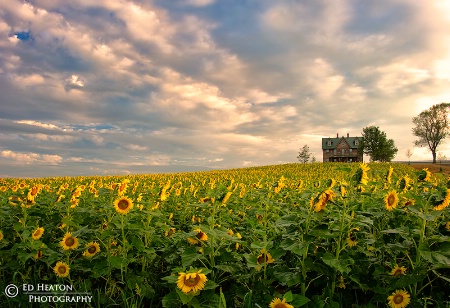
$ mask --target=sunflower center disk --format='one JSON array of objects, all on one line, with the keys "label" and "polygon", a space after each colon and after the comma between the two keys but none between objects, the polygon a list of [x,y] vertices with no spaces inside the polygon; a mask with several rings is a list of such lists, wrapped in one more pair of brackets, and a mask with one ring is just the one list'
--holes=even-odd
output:
[{"label": "sunflower center disk", "polygon": [[257,261],[259,265],[260,264],[261,264],[265,262],[267,263],[269,261],[269,257],[268,259],[267,255],[263,254],[265,255],[258,257]]},{"label": "sunflower center disk", "polygon": [[67,238],[65,242],[66,245],[70,247],[71,246],[73,246],[75,242],[73,238]]},{"label": "sunflower center disk", "polygon": [[96,252],[96,247],[94,246],[92,246],[88,248],[88,252],[92,254]]},{"label": "sunflower center disk", "polygon": [[62,274],[66,273],[66,268],[64,266],[60,266],[58,269],[58,271],[61,275]]},{"label": "sunflower center disk", "polygon": [[127,209],[129,205],[128,202],[129,201],[123,200],[122,200],[118,202],[118,207],[123,210]]},{"label": "sunflower center disk", "polygon": [[388,203],[391,207],[395,202],[395,197],[391,195],[388,197]]},{"label": "sunflower center disk", "polygon": [[197,274],[194,278],[192,277],[188,279],[185,280],[185,285],[189,287],[193,287],[197,285],[200,280],[200,276],[198,275]]},{"label": "sunflower center disk", "polygon": [[403,295],[397,294],[394,298],[394,300],[393,298],[394,303],[399,304],[403,302]]}]

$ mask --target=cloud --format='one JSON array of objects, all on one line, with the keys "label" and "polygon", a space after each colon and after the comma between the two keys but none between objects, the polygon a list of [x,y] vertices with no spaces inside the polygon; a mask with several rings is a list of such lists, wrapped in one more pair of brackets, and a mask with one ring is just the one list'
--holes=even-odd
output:
[{"label": "cloud", "polygon": [[[424,109],[449,98],[450,38],[450,7],[443,1],[426,1],[382,0],[376,3],[349,0],[304,2],[262,0],[233,3],[209,0],[129,2],[123,3],[107,0],[70,2],[37,0],[30,2],[11,0],[0,4],[0,33],[5,39],[0,42],[0,91],[2,95],[2,107],[0,111],[0,167],[6,175],[84,174],[175,170],[193,170],[291,162],[295,162],[298,149],[307,142],[319,161],[321,157],[320,138],[339,134],[359,135],[365,126],[376,125],[394,139],[399,150],[398,159],[405,159],[403,152],[412,147],[411,118]],[[36,163],[36,169],[19,167],[20,160]],[[450,153],[450,146],[442,145],[442,151]],[[426,158],[428,154],[418,151],[418,157]],[[52,168],[40,168],[49,163]]]},{"label": "cloud", "polygon": [[64,159],[58,155],[53,155],[33,153],[18,153],[7,150],[1,151],[1,156],[12,160],[16,162],[22,163],[27,165],[37,163],[35,164],[53,165],[57,165]]}]

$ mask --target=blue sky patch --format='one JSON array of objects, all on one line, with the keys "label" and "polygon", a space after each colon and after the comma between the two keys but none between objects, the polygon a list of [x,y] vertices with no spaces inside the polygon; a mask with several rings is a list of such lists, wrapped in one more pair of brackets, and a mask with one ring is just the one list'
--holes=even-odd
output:
[{"label": "blue sky patch", "polygon": [[31,39],[31,37],[30,32],[26,31],[21,31],[23,32],[16,32],[15,35],[19,40],[23,41],[27,41]]}]

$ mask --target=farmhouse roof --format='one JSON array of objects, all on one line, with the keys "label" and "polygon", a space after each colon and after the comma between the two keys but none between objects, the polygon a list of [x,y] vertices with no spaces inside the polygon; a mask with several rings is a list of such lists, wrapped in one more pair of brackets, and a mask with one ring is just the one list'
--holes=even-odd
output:
[{"label": "farmhouse roof", "polygon": [[350,148],[355,149],[359,148],[358,147],[358,141],[360,142],[362,139],[362,137],[350,137],[347,133],[347,137],[341,136],[343,137],[339,137],[333,138],[327,137],[329,138],[322,138],[322,149],[326,150],[327,149],[335,149],[337,146],[342,140],[348,144]]}]

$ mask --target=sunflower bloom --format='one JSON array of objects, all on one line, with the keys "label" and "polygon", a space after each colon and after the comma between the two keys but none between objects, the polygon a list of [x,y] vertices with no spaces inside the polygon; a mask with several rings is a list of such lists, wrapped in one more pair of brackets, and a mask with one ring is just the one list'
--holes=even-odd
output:
[{"label": "sunflower bloom", "polygon": [[410,302],[410,295],[404,290],[397,290],[391,294],[388,298],[388,305],[392,308],[405,308]]},{"label": "sunflower bloom", "polygon": [[269,305],[270,308],[293,308],[295,307],[291,305],[286,303],[286,299],[281,300],[280,298],[274,298],[270,304]]},{"label": "sunflower bloom", "polygon": [[402,267],[397,266],[399,265],[395,265],[395,266],[390,273],[391,276],[398,276],[405,275],[406,273],[407,268],[406,270],[406,268],[402,266]]},{"label": "sunflower bloom", "polygon": [[175,234],[176,229],[172,227],[170,228],[168,229],[170,230],[165,231],[165,236],[168,237],[173,236],[171,235]]},{"label": "sunflower bloom", "polygon": [[66,277],[69,275],[70,268],[66,263],[62,262],[59,261],[53,269],[56,275],[61,278]]},{"label": "sunflower bloom", "polygon": [[197,232],[196,237],[198,239],[202,241],[204,241],[208,240],[208,238],[207,234],[202,231],[200,230],[202,229],[197,228],[197,229],[193,230]]},{"label": "sunflower bloom", "polygon": [[389,183],[390,185],[391,181],[391,177],[393,173],[393,170],[395,170],[391,167],[390,167],[386,175],[386,179],[387,183]]},{"label": "sunflower bloom", "polygon": [[356,228],[353,228],[349,231],[347,239],[347,243],[349,247],[353,247],[357,245],[357,241],[356,240],[357,238],[355,234],[355,231],[359,231],[360,230],[357,226]]},{"label": "sunflower bloom", "polygon": [[335,195],[335,194],[332,190],[328,189],[323,192],[322,192],[314,206],[315,208],[315,212],[319,212],[325,209],[327,202],[332,200],[332,199]]},{"label": "sunflower bloom", "polygon": [[60,243],[60,244],[64,250],[73,250],[77,248],[79,244],[78,240],[77,238],[72,236],[72,233],[66,233],[63,239]]},{"label": "sunflower bloom", "polygon": [[429,168],[426,168],[422,169],[419,175],[418,179],[421,181],[425,182],[430,181],[432,173],[431,175],[431,172],[427,169]]},{"label": "sunflower bloom", "polygon": [[128,179],[124,179],[119,185],[118,190],[118,194],[119,196],[123,196],[127,189],[128,185],[128,183],[131,181]]},{"label": "sunflower bloom", "polygon": [[207,280],[206,275],[202,274],[200,269],[199,271],[195,272],[187,273],[180,272],[179,275],[177,282],[177,286],[182,292],[186,294],[192,291],[193,292],[195,293],[203,289]]},{"label": "sunflower bloom", "polygon": [[83,256],[91,258],[97,254],[100,250],[99,244],[95,242],[91,242],[87,244],[86,245],[86,250],[83,254]]},{"label": "sunflower bloom", "polygon": [[4,237],[3,233],[0,229],[0,241],[2,241]]},{"label": "sunflower bloom", "polygon": [[445,227],[447,231],[450,231],[450,221],[446,223]]},{"label": "sunflower bloom", "polygon": [[36,260],[40,259],[43,255],[43,252],[39,250],[35,255],[34,258]]},{"label": "sunflower bloom", "polygon": [[33,186],[29,191],[27,195],[27,199],[29,202],[34,204],[34,201],[36,197],[40,190],[41,189],[37,186]]},{"label": "sunflower bloom", "polygon": [[394,190],[390,192],[387,195],[384,200],[386,210],[391,211],[397,206],[399,199],[396,191]]},{"label": "sunflower bloom", "polygon": [[199,241],[193,238],[189,238],[191,237],[187,238],[187,241],[192,245],[200,244],[199,243]]},{"label": "sunflower bloom", "polygon": [[256,270],[259,271],[264,264],[270,264],[275,262],[275,260],[271,255],[270,253],[266,252],[265,248],[257,258],[257,262],[258,266],[257,265]]},{"label": "sunflower bloom", "polygon": [[130,198],[124,197],[122,197],[114,201],[114,206],[117,212],[125,215],[129,213],[129,212],[133,207],[133,202]]},{"label": "sunflower bloom", "polygon": [[347,244],[349,247],[353,247],[357,245],[356,236],[354,234],[350,233],[349,234],[347,238]]},{"label": "sunflower bloom", "polygon": [[450,202],[450,189],[447,189],[446,191],[446,195],[442,203],[437,206],[434,207],[434,210],[442,210],[449,206]]},{"label": "sunflower bloom", "polygon": [[368,182],[369,178],[367,173],[370,169],[367,164],[363,163],[361,163],[357,172],[357,178],[358,182],[362,185],[366,185]]},{"label": "sunflower bloom", "polygon": [[401,178],[399,184],[399,188],[404,191],[407,191],[409,189],[412,182],[412,181],[413,180],[406,175],[405,176]]},{"label": "sunflower bloom", "polygon": [[44,232],[44,228],[42,227],[40,227],[36,229],[32,234],[32,238],[35,240],[37,240],[41,238]]}]

